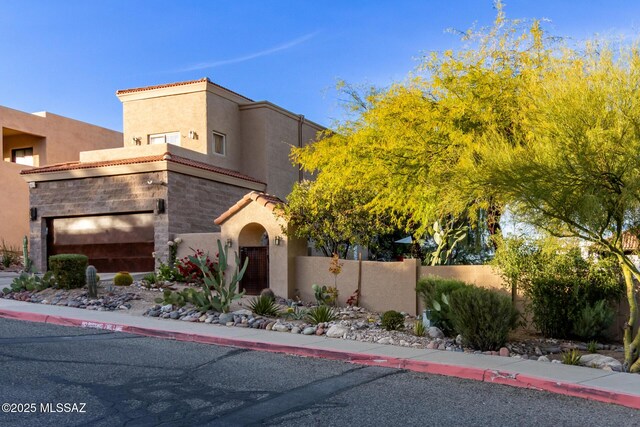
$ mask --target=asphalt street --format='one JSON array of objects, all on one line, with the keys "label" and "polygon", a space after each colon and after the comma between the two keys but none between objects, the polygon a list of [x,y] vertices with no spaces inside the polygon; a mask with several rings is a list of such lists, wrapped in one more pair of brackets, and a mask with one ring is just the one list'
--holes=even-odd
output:
[{"label": "asphalt street", "polygon": [[447,425],[470,426],[640,426],[640,411],[623,407],[536,391],[386,368],[362,366],[333,361],[142,337],[133,335],[0,319],[0,426],[119,426],[192,426],[213,425],[332,426]]}]

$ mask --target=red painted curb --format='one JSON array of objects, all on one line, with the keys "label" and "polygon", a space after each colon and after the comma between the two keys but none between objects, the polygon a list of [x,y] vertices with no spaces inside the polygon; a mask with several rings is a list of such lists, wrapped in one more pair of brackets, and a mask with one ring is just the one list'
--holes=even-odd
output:
[{"label": "red painted curb", "polygon": [[4,310],[0,310],[0,318],[53,324],[65,326],[88,328],[128,333],[158,338],[242,348],[258,351],[262,351],[342,361],[357,364],[404,369],[417,372],[441,375],[524,388],[548,391],[553,393],[620,405],[640,410],[640,396],[569,383],[504,371],[459,366],[455,365],[350,352],[346,352],[310,347],[300,347],[194,334],[111,323],[98,322],[66,317]]}]

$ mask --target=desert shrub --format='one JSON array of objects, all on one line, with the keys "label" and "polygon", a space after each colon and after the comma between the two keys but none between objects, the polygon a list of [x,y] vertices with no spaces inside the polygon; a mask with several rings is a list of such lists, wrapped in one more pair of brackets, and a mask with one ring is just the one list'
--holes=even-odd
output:
[{"label": "desert shrub", "polygon": [[6,243],[6,242],[3,238],[0,243],[0,264],[5,268],[18,264],[20,261],[19,251],[17,246],[10,245]]},{"label": "desert shrub", "polygon": [[394,310],[390,310],[383,313],[381,320],[382,327],[387,330],[391,331],[392,330],[398,330],[404,326],[404,316],[400,313]]},{"label": "desert shrub", "polygon": [[159,304],[170,304],[175,306],[182,307],[191,300],[191,293],[193,289],[187,288],[181,291],[173,291],[169,289],[164,289],[162,298],[156,298],[155,302]]},{"label": "desert shrub", "polygon": [[586,341],[598,338],[606,338],[607,332],[614,320],[615,313],[609,306],[606,300],[601,300],[592,305],[587,305],[580,310],[573,322],[573,334],[577,337]]},{"label": "desert shrub", "polygon": [[176,282],[183,282],[184,280],[177,267],[173,267],[167,264],[161,262],[158,267],[157,276],[156,276],[159,281]]},{"label": "desert shrub", "polygon": [[560,338],[571,336],[584,308],[593,306],[599,301],[604,300],[608,303],[621,297],[623,289],[619,268],[613,258],[591,259],[583,259],[579,248],[562,245],[553,240],[529,241],[521,238],[505,239],[494,260],[494,264],[499,268],[506,283],[517,286],[529,301],[527,309],[532,312],[534,325],[546,336]]},{"label": "desert shrub", "polygon": [[564,352],[562,355],[562,363],[568,365],[580,365],[581,360],[581,356],[579,352],[574,349],[568,352]]},{"label": "desert shrub", "polygon": [[315,325],[319,323],[323,323],[330,322],[336,319],[337,315],[333,308],[326,305],[319,305],[319,306],[309,309],[306,315],[306,319],[311,323]]},{"label": "desert shrub", "polygon": [[276,317],[280,315],[280,311],[278,306],[275,302],[275,299],[270,298],[268,295],[261,295],[252,300],[249,305],[250,310],[254,313],[261,316],[265,316]]},{"label": "desert shrub", "polygon": [[519,315],[517,311],[512,305],[510,298],[491,290],[470,286],[458,289],[450,295],[450,305],[453,324],[456,332],[462,335],[464,344],[478,350],[497,350],[505,344],[509,332],[516,327]]},{"label": "desert shrub", "polygon": [[142,280],[146,283],[146,284],[151,286],[156,284],[158,281],[157,275],[156,274],[152,272],[144,275]]},{"label": "desert shrub", "polygon": [[450,307],[449,296],[456,290],[470,286],[464,282],[459,280],[442,278],[437,276],[427,276],[420,279],[417,284],[416,291],[423,300],[425,307],[431,309],[431,321],[433,325],[439,327],[445,335],[450,336],[454,333],[450,312]]},{"label": "desert shrub", "polygon": [[80,254],[61,254],[57,255],[49,256],[49,267],[51,270],[59,287],[67,289],[79,288],[85,286],[85,272],[88,265],[88,257]]},{"label": "desert shrub", "polygon": [[177,271],[181,279],[186,282],[201,285],[205,279],[202,271],[198,264],[193,260],[196,259],[202,260],[210,271],[213,271],[215,267],[214,263],[206,253],[199,249],[194,251],[194,256],[187,256],[179,260],[177,267]]},{"label": "desert shrub", "polygon": [[587,350],[588,352],[593,354],[598,353],[598,345],[597,341],[593,340],[587,344]]},{"label": "desert shrub", "polygon": [[117,286],[130,286],[133,282],[133,278],[130,273],[125,271],[117,272],[113,279],[114,285]]},{"label": "desert shrub", "polygon": [[414,335],[420,337],[425,336],[426,332],[426,328],[424,324],[421,319],[417,319],[414,325],[414,330],[413,328]]}]

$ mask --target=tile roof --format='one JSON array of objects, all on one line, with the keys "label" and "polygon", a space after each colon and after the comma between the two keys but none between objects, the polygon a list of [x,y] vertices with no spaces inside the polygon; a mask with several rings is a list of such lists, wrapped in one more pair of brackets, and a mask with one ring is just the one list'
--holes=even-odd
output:
[{"label": "tile roof", "polygon": [[213,221],[216,225],[220,225],[247,205],[253,201],[270,210],[274,211],[282,206],[286,203],[276,196],[260,192],[252,191],[246,195],[217,218]]},{"label": "tile roof", "polygon": [[160,155],[148,156],[133,158],[94,162],[72,162],[55,164],[26,170],[22,170],[21,174],[26,175],[38,173],[46,173],[95,168],[113,166],[148,163],[160,161],[165,161],[188,166],[233,177],[258,183],[265,184],[261,181],[254,178],[229,169],[222,168],[205,163],[193,160],[166,152]]},{"label": "tile roof", "polygon": [[627,231],[622,233],[622,247],[624,251],[635,251],[640,249],[640,241],[637,234]]},{"label": "tile roof", "polygon": [[183,86],[203,82],[207,82],[213,85],[226,91],[242,97],[250,102],[254,102],[253,100],[247,97],[222,86],[212,82],[209,78],[205,77],[200,79],[187,81],[164,84],[142,87],[126,89],[116,91],[116,95],[146,91],[150,90],[166,88],[170,87]]}]

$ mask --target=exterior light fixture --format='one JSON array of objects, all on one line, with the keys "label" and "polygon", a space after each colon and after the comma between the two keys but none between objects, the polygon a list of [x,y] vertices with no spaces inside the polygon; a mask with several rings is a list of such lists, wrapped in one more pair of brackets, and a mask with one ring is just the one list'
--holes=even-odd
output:
[{"label": "exterior light fixture", "polygon": [[280,236],[275,236],[274,240],[274,244],[277,246],[279,246],[280,245],[282,241],[282,237]]},{"label": "exterior light fixture", "polygon": [[190,130],[188,135],[189,139],[198,139],[198,135],[196,131]]},{"label": "exterior light fixture", "polygon": [[132,137],[132,140],[135,145],[141,145],[141,137],[134,137],[136,136]]},{"label": "exterior light fixture", "polygon": [[231,247],[232,245],[232,240],[231,238],[227,238],[226,241],[226,245],[227,247]]}]

